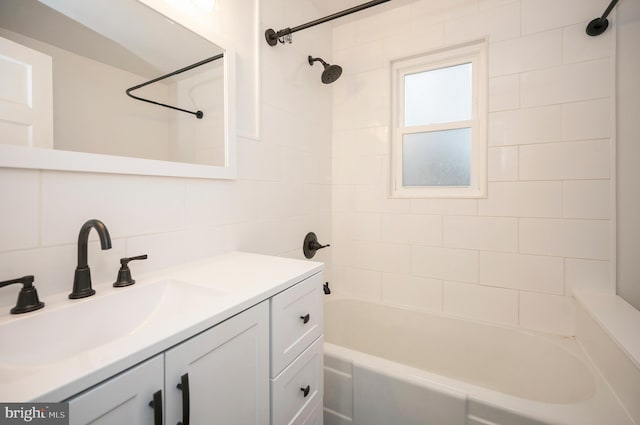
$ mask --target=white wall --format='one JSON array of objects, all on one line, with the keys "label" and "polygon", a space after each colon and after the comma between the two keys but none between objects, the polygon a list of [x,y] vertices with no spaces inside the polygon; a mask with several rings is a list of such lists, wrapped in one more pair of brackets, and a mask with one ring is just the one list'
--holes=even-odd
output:
[{"label": "white wall", "polygon": [[640,192],[637,185],[640,180],[640,169],[638,165],[640,158],[640,139],[638,129],[638,118],[640,114],[640,51],[637,44],[640,39],[640,1],[624,1],[618,6],[617,49],[617,181],[617,287],[618,294],[640,311]]},{"label": "white wall", "polygon": [[[602,0],[461,0],[453,2],[422,0],[387,13],[349,22],[334,29],[334,61],[344,67],[344,75],[333,87],[333,173],[332,256],[334,289],[362,298],[567,335],[574,334],[574,302],[570,295],[574,284],[591,284],[611,292],[612,230],[611,198],[614,70],[612,59],[616,48],[612,30],[595,39],[585,34],[585,24],[603,13]],[[489,198],[480,200],[392,199],[387,198],[389,119],[389,60],[484,37],[489,39]]]},{"label": "white wall", "polygon": [[[94,282],[109,282],[115,279],[120,257],[148,253],[150,259],[131,266],[134,274],[235,249],[302,258],[302,240],[309,230],[321,236],[330,235],[330,159],[331,117],[326,112],[330,106],[330,91],[319,83],[319,76],[306,63],[307,50],[313,46],[322,53],[331,52],[331,33],[329,28],[320,26],[308,31],[292,45],[261,50],[265,102],[259,106],[265,117],[261,140],[238,139],[238,179],[234,181],[208,180],[10,169],[0,168],[0,280],[35,273],[35,284],[44,302],[53,293],[70,292],[76,263],[76,242],[80,227],[88,218],[102,219],[110,230],[114,249],[100,252],[94,233],[88,256]],[[263,3],[265,13],[281,13],[276,17],[289,25],[300,16],[290,15],[303,8],[310,9],[306,0],[269,0]],[[7,287],[0,291],[1,314],[8,314],[8,306],[16,302],[18,287]],[[254,118],[240,107],[238,121]],[[237,16],[234,28],[252,27]],[[315,259],[327,260],[327,254],[321,251]],[[284,22],[275,22],[270,15],[268,25],[278,25]]]}]

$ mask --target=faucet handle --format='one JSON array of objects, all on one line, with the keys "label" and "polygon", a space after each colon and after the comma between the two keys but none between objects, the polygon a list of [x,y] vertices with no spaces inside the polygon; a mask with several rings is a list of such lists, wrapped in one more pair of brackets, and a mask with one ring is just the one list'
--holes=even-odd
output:
[{"label": "faucet handle", "polygon": [[144,260],[148,258],[148,255],[144,254],[139,256],[121,258],[120,261],[121,266],[118,272],[117,278],[113,285],[115,287],[124,287],[132,285],[136,282],[132,279],[131,272],[128,266],[128,262],[136,260]]},{"label": "faucet handle", "polygon": [[0,288],[13,284],[21,283],[23,286],[18,295],[16,306],[10,310],[11,314],[19,314],[34,311],[44,307],[44,303],[39,300],[36,289],[33,285],[34,279],[34,275],[29,275],[1,282],[0,283]]}]

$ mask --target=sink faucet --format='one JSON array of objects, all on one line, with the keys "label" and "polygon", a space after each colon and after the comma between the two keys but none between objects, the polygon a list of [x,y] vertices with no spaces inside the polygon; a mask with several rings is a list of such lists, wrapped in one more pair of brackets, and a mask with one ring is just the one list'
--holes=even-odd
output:
[{"label": "sink faucet", "polygon": [[88,265],[88,237],[91,229],[93,228],[97,231],[100,241],[102,250],[106,250],[112,248],[111,239],[107,228],[100,220],[92,219],[85,222],[81,228],[78,238],[78,261],[74,277],[73,290],[69,297],[71,299],[75,299],[87,297],[96,293],[92,287],[90,269]]}]

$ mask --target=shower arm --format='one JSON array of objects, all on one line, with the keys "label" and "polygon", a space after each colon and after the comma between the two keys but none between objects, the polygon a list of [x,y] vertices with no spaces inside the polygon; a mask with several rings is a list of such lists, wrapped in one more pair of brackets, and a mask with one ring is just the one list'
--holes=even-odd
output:
[{"label": "shower arm", "polygon": [[131,87],[126,90],[126,94],[130,97],[134,99],[149,103],[194,115],[199,119],[203,118],[204,114],[202,111],[191,111],[173,106],[147,99],[131,94],[131,92],[146,86],[173,76],[190,70],[216,60],[223,58],[224,54],[222,53],[203,60],[183,68],[177,70],[165,75],[156,78],[141,84]]},{"label": "shower arm", "polygon": [[593,19],[586,27],[586,33],[590,36],[596,36],[600,35],[605,32],[609,25],[609,22],[607,18],[610,13],[618,2],[620,0],[612,0],[611,2],[601,17]]},{"label": "shower arm", "polygon": [[275,46],[278,42],[285,43],[281,39],[294,33],[295,32],[309,28],[347,15],[364,10],[371,7],[390,1],[391,0],[374,0],[330,15],[295,27],[282,29],[276,32],[272,29],[265,30],[265,36],[267,43],[271,46]]}]

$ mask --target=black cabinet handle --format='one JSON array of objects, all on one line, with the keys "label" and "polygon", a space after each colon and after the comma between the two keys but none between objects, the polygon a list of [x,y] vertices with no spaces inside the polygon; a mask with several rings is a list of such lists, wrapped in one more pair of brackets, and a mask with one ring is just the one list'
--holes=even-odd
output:
[{"label": "black cabinet handle", "polygon": [[189,425],[190,419],[190,405],[189,386],[189,382],[188,373],[181,376],[181,383],[177,384],[177,388],[182,391],[183,415],[182,413],[183,418],[182,422],[178,422],[178,425]]},{"label": "black cabinet handle", "polygon": [[307,314],[303,316],[300,316],[300,319],[302,319],[304,324],[308,323],[310,319],[310,314]]},{"label": "black cabinet handle", "polygon": [[306,398],[309,394],[310,390],[310,386],[308,385],[305,387],[299,389],[303,392],[303,396]]},{"label": "black cabinet handle", "polygon": [[154,409],[154,425],[162,425],[163,423],[162,392],[163,391],[159,390],[153,394],[153,400],[149,402],[149,406]]}]

